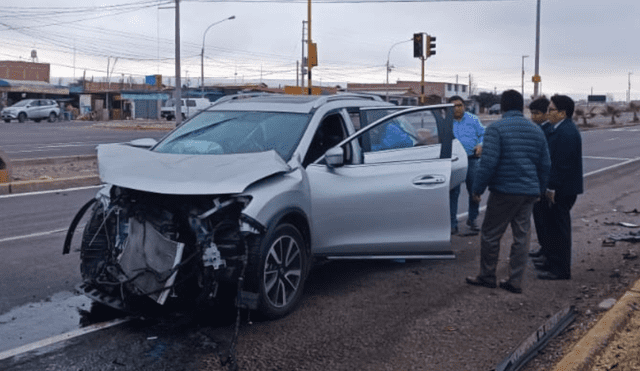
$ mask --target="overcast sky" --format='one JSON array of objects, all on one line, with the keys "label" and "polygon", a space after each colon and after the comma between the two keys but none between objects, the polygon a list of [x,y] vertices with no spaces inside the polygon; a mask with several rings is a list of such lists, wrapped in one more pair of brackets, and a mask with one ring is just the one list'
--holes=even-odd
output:
[{"label": "overcast sky", "polygon": [[[535,53],[536,0],[454,1],[365,1],[313,0],[311,34],[318,47],[319,65],[313,69],[313,84],[329,85],[350,82],[385,83],[387,55],[393,67],[389,80],[420,80],[421,61],[413,57],[412,42],[394,44],[411,39],[414,32],[424,32],[437,37],[437,54],[426,61],[426,81],[469,83],[470,77],[479,90],[521,89],[522,63],[524,54],[525,95],[532,95]],[[175,76],[174,57],[175,13],[171,1],[145,0],[57,0],[4,0],[0,17],[0,60],[30,60],[31,50],[37,50],[38,62],[50,63],[53,84],[60,77],[81,77],[86,70],[86,78],[105,79],[108,65],[113,68],[112,81],[131,76],[139,81],[145,75],[160,73],[167,78]],[[563,93],[580,99],[591,93],[613,95],[616,100],[625,100],[631,78],[631,99],[640,100],[640,3],[636,0],[541,0],[540,90],[545,94]],[[204,30],[212,23],[235,16],[212,27],[206,35],[205,52],[205,82],[250,82],[287,79],[296,82],[296,63],[301,57],[303,20],[307,20],[307,1],[291,0],[268,1],[182,0],[181,5],[182,78],[189,76],[192,87],[199,84],[201,50]]]}]

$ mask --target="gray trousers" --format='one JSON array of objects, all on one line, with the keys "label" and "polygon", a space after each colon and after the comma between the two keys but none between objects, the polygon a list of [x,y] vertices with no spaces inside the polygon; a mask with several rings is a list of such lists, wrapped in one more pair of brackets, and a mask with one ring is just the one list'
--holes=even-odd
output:
[{"label": "gray trousers", "polygon": [[488,199],[487,207],[481,230],[481,264],[479,278],[489,282],[496,282],[496,271],[500,248],[500,241],[508,225],[512,226],[513,242],[511,246],[509,282],[514,287],[521,288],[523,276],[528,258],[532,208],[538,196],[513,195],[491,192]]}]

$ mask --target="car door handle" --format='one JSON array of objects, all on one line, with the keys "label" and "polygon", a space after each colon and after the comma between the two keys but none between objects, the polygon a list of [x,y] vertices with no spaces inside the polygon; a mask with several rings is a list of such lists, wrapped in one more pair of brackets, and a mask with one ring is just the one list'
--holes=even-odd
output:
[{"label": "car door handle", "polygon": [[441,184],[446,182],[446,177],[441,175],[424,175],[418,177],[413,180],[413,184],[416,185],[422,185]]}]

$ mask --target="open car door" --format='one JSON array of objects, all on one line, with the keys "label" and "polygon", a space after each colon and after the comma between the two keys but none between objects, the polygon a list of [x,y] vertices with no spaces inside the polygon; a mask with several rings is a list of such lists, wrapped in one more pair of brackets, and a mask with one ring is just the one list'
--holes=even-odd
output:
[{"label": "open car door", "polygon": [[366,125],[331,149],[321,158],[307,167],[311,195],[312,247],[314,254],[331,258],[454,258],[450,246],[449,194],[452,164],[452,105],[437,106],[415,107],[394,112]]}]

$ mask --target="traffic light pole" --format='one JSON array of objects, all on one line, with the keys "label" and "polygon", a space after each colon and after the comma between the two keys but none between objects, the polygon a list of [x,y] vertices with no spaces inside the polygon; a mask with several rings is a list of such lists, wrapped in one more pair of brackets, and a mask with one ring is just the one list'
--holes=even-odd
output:
[{"label": "traffic light pole", "polygon": [[420,101],[420,105],[424,105],[426,101],[425,94],[425,62],[426,58],[424,57],[420,57],[422,66],[421,79],[421,90]]}]

